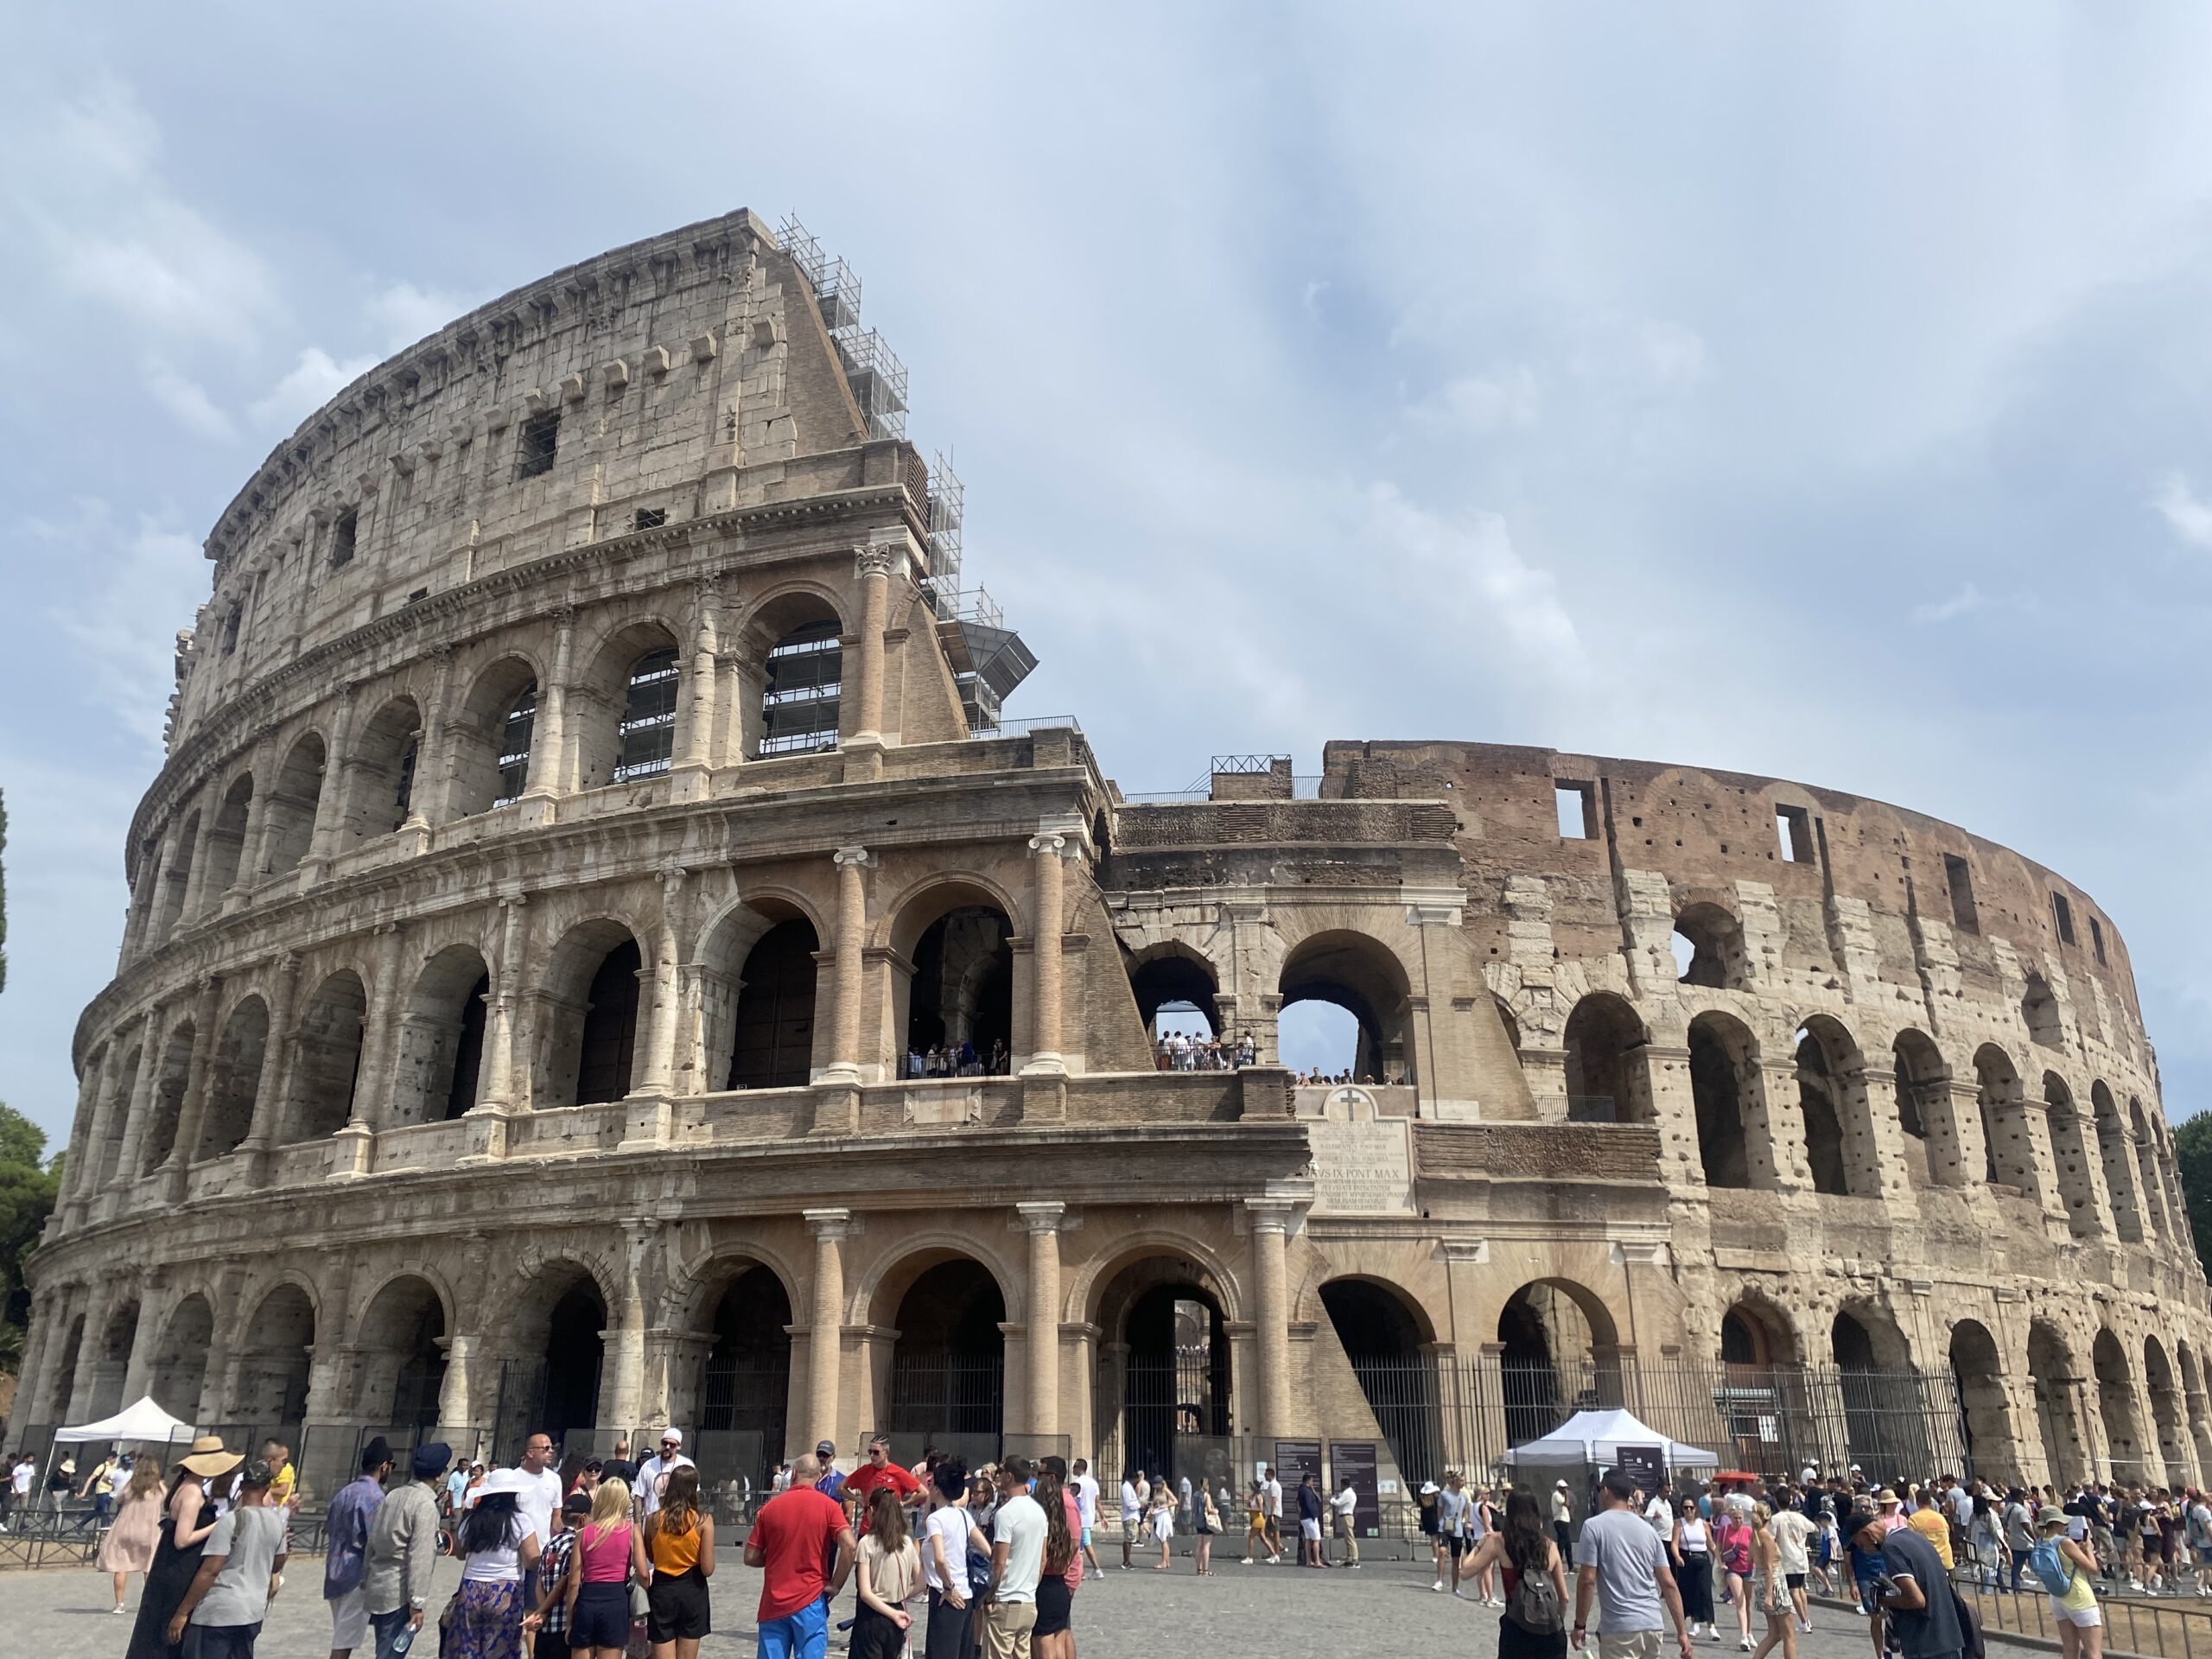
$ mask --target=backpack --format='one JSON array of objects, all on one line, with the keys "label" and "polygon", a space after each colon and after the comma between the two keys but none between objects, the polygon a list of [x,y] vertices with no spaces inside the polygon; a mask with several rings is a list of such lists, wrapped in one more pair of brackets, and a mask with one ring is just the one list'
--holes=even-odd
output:
[{"label": "backpack", "polygon": [[2063,1597],[2071,1587],[2075,1573],[2074,1567],[2062,1554],[2057,1538],[2042,1539],[2033,1547],[2029,1558],[2031,1568],[2053,1597]]},{"label": "backpack", "polygon": [[1563,1606],[1550,1571],[1541,1567],[1519,1572],[1504,1614],[1520,1629],[1532,1635],[1547,1636],[1562,1633],[1564,1627]]}]

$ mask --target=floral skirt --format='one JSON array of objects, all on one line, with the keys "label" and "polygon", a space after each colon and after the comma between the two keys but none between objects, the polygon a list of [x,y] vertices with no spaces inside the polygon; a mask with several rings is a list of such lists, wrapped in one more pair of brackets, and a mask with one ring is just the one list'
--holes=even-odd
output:
[{"label": "floral skirt", "polygon": [[441,1659],[522,1659],[522,1622],[525,1610],[522,1585],[518,1581],[463,1581],[451,1623],[443,1630],[440,1649]]}]

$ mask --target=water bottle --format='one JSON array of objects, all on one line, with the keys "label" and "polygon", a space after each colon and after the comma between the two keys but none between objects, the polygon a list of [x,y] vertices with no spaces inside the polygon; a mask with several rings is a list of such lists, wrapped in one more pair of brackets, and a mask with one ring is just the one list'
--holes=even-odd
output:
[{"label": "water bottle", "polygon": [[410,1652],[416,1630],[412,1625],[404,1625],[390,1644],[389,1652],[394,1656],[402,1656]]}]

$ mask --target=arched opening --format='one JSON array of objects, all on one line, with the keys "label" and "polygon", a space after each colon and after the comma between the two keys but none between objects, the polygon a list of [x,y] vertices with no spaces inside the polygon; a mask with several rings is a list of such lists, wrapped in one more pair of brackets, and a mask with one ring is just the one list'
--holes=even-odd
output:
[{"label": "arched opening", "polygon": [[161,1068],[155,1080],[149,1121],[144,1136],[140,1175],[150,1174],[163,1166],[174,1150],[195,1039],[194,1023],[188,1018],[169,1029],[162,1054]]},{"label": "arched opening", "polygon": [[2092,1358],[2100,1412],[2114,1482],[2145,1484],[2152,1478],[2135,1411],[2133,1383],[2126,1353],[2113,1331],[2101,1327],[2093,1344]]},{"label": "arched opening", "polygon": [[1549,1433],[1574,1411],[1618,1404],[1620,1382],[1611,1325],[1594,1295],[1560,1281],[1543,1280],[1523,1285],[1503,1305],[1497,1327],[1503,1411],[1508,1443],[1516,1446]]},{"label": "arched opening", "polygon": [[135,1299],[111,1309],[102,1332],[92,1379],[88,1420],[94,1421],[118,1413],[124,1402],[123,1395],[138,1319],[138,1304]]},{"label": "arched opening", "polygon": [[1771,1310],[1751,1301],[1739,1300],[1724,1313],[1719,1330],[1720,1361],[1734,1373],[1739,1370],[1766,1370],[1794,1362],[1794,1337]]},{"label": "arched opening", "polygon": [[1897,1110],[1909,1180],[1915,1188],[1953,1182],[1959,1178],[1943,1167],[1945,1159],[1932,1127],[1948,1122],[1948,1071],[1931,1039],[1916,1029],[1901,1031],[1893,1041],[1892,1052]]},{"label": "arched opening", "polygon": [[1923,1415],[1923,1400],[1904,1338],[1894,1320],[1877,1308],[1863,1304],[1840,1310],[1831,1327],[1831,1348],[1843,1405],[1849,1461],[1859,1463],[1870,1478],[1888,1484],[1929,1466],[1929,1446]]},{"label": "arched opening", "polygon": [[1355,1081],[1385,1084],[1412,1084],[1417,1079],[1417,1058],[1409,1039],[1410,984],[1396,957],[1375,939],[1348,931],[1330,931],[1312,936],[1295,947],[1285,962],[1278,985],[1281,1011],[1309,1001],[1331,1004],[1350,1014],[1358,1025],[1358,1037],[1349,1069]]},{"label": "arched opening", "polygon": [[2094,1237],[2101,1233],[2087,1148],[2078,1113],[2066,1084],[2054,1072],[2047,1072],[2043,1082],[2045,1112],[2058,1192],[2072,1232],[2078,1237]]},{"label": "arched opening", "polygon": [[623,627],[605,641],[563,701],[567,728],[575,746],[577,788],[586,790],[652,776],[670,769],[681,700],[682,671],[677,639],[668,628],[651,620]]},{"label": "arched opening", "polygon": [[411,1433],[436,1426],[446,1367],[447,1325],[443,1304],[437,1292],[427,1281],[410,1275],[393,1280],[378,1293],[364,1316],[359,1343],[362,1367],[359,1399],[360,1415],[370,1424],[387,1424]]},{"label": "arched opening", "polygon": [[2092,1116],[2099,1156],[2115,1229],[2122,1241],[2141,1243],[2145,1237],[2143,1194],[2138,1191],[2135,1166],[2126,1133],[2110,1089],[2100,1079],[2092,1085]]},{"label": "arched opening", "polygon": [[2088,1471],[2077,1412],[2080,1383],[2069,1347],[2056,1327],[2038,1319],[2031,1323],[2027,1351],[2029,1373],[2049,1483],[2063,1486],[2082,1479]]},{"label": "arched opening", "polygon": [[2190,1483],[2190,1458],[2183,1428],[2185,1408],[2174,1370],[2156,1336],[2145,1338],[2144,1354],[2145,1382],[2158,1445],[2158,1466],[2152,1471],[2152,1479],[2177,1490]]},{"label": "arched opening", "polygon": [[185,1299],[171,1314],[159,1338],[148,1382],[153,1399],[171,1414],[188,1421],[196,1421],[213,1332],[213,1307],[203,1296],[194,1294]]},{"label": "arched opening", "polygon": [[119,1171],[130,1103],[136,1096],[138,1077],[143,1057],[143,1046],[129,1051],[119,1067],[103,1137],[93,1152],[97,1159],[92,1191],[99,1192],[115,1179]]},{"label": "arched opening", "polygon": [[236,779],[227,790],[209,831],[209,846],[204,879],[202,908],[211,911],[219,907],[223,895],[238,882],[245,831],[255,786],[253,777],[249,774]]},{"label": "arched opening", "polygon": [[842,685],[841,625],[835,617],[825,615],[787,627],[766,652],[755,753],[771,756],[835,748],[839,734]]},{"label": "arched opening", "polygon": [[1142,956],[1128,957],[1129,980],[1143,1024],[1154,1042],[1174,1034],[1217,1037],[1221,1035],[1217,981],[1211,964],[1185,947],[1172,944],[1153,948]]},{"label": "arched opening", "polygon": [[283,874],[295,868],[310,850],[326,774],[326,748],[321,735],[308,732],[289,747],[264,810],[263,861],[264,874]]},{"label": "arched opening", "polygon": [[731,1021],[732,1034],[725,1087],[733,1090],[804,1086],[810,1079],[814,1044],[819,938],[810,919],[793,914],[770,925],[746,955]]},{"label": "arched opening", "polygon": [[2212,1468],[2212,1399],[2208,1399],[2204,1373],[2194,1351],[2186,1340],[2177,1340],[2176,1344],[2183,1390],[2183,1404],[2190,1446],[2194,1452],[2199,1480]]},{"label": "arched opening", "polygon": [[1098,1297],[1096,1321],[1105,1338],[1097,1377],[1101,1442],[1100,1478],[1110,1490],[1115,1478],[1128,1468],[1194,1482],[1233,1474],[1231,1357],[1222,1300],[1210,1274],[1187,1258],[1148,1255],[1128,1262],[1106,1280]]},{"label": "arched opening", "polygon": [[919,1057],[931,1075],[976,1075],[1008,1070],[1014,1037],[1012,926],[1005,912],[982,893],[963,885],[935,888],[909,906],[893,931],[894,951],[901,937],[914,940],[904,957],[913,964],[911,977],[894,972],[895,1011],[905,1034],[906,1060]]},{"label": "arched opening", "polygon": [[1649,1039],[1639,1019],[1624,1000],[1609,993],[1593,993],[1580,999],[1573,1007],[1564,1032],[1569,1120],[1576,1122],[1649,1122],[1652,1115],[1643,1050]]},{"label": "arched opening", "polygon": [[2128,1109],[2142,1229],[2146,1236],[2170,1239],[2174,1236],[2173,1213],[2168,1206],[2158,1156],[2158,1146],[2139,1099],[2131,1096]]},{"label": "arched opening", "polygon": [[413,810],[422,725],[420,709],[411,697],[401,696],[388,702],[362,729],[353,756],[344,769],[346,788],[344,823],[348,847],[393,832],[405,823]]},{"label": "arched opening", "polygon": [[1808,1455],[1819,1455],[1818,1439],[1805,1433],[1814,1421],[1805,1372],[1799,1364],[1795,1336],[1784,1315],[1763,1301],[1745,1297],[1724,1313],[1719,1332],[1722,1376],[1713,1396],[1728,1448],[1721,1454],[1732,1468],[1760,1469],[1800,1466]]},{"label": "arched opening", "polygon": [[2023,1479],[2003,1378],[2003,1366],[1994,1338],[1986,1326],[1973,1319],[1961,1319],[1953,1328],[1948,1351],[1949,1366],[1959,1399],[1961,1431],[1967,1459],[1977,1476],[2006,1484]]},{"label": "arched opening", "polygon": [[258,996],[246,996],[231,1012],[222,1028],[208,1084],[200,1143],[191,1154],[194,1161],[225,1157],[245,1141],[251,1130],[264,1067],[269,1027],[267,1007]]},{"label": "arched opening", "polygon": [[1985,1141],[1985,1180],[2011,1185],[2031,1199],[2041,1199],[2033,1150],[2024,1126],[2023,1084],[2009,1057],[1995,1044],[1980,1046],[1974,1056],[1979,1106]]},{"label": "arched opening", "polygon": [[1412,1483],[1433,1478],[1446,1465],[1437,1369],[1426,1330],[1417,1312],[1395,1290],[1370,1280],[1345,1279],[1325,1282],[1319,1294],[1397,1469],[1401,1491],[1413,1490]]},{"label": "arched opening", "polygon": [[1745,1087],[1758,1087],[1756,1042],[1745,1027],[1729,1016],[1708,1013],[1692,1020],[1688,1032],[1688,1065],[1700,1160],[1707,1184],[1713,1188],[1749,1188],[1753,1183],[1744,1099]]},{"label": "arched opening", "polygon": [[605,1302],[595,1282],[587,1274],[577,1277],[554,1303],[547,1318],[544,1351],[543,1402],[534,1424],[560,1446],[579,1433],[588,1439],[597,1423],[605,1332],[609,1324]]},{"label": "arched opening", "polygon": [[86,1322],[81,1314],[70,1322],[54,1370],[54,1391],[47,1407],[50,1421],[60,1422],[70,1414],[70,1406],[75,1395],[78,1373],[83,1353]]},{"label": "arched opening", "polygon": [[791,1306],[783,1283],[771,1269],[758,1264],[741,1264],[715,1304],[711,1323],[712,1344],[705,1358],[697,1420],[705,1444],[690,1453],[705,1466],[750,1476],[761,1491],[784,1451],[790,1379]]},{"label": "arched opening", "polygon": [[2047,982],[2039,975],[2031,974],[2026,977],[2026,988],[2021,1006],[2021,1014],[2032,1042],[2045,1048],[2058,1049],[2063,1047],[2064,1037],[2056,1001]]},{"label": "arched opening", "polygon": [[545,1065],[537,1104],[542,1108],[609,1102],[625,1097],[632,1089],[640,1003],[641,952],[636,939],[620,922],[600,918],[572,929],[555,949],[549,962],[545,983],[535,1005],[540,1028],[538,1048]]},{"label": "arched opening", "polygon": [[269,1291],[242,1330],[238,1339],[237,1393],[230,1408],[239,1421],[252,1425],[296,1426],[304,1419],[310,1378],[310,1357],[315,1332],[315,1311],[304,1288],[288,1282]]},{"label": "arched opening", "polygon": [[344,1127],[353,1114],[354,1092],[360,1064],[366,995],[359,977],[348,969],[326,977],[305,1004],[295,1033],[285,1122],[289,1127],[283,1138],[289,1143],[330,1136]]},{"label": "arched opening", "polygon": [[1002,1420],[1005,1303],[998,1283],[987,1268],[971,1258],[955,1257],[926,1268],[914,1279],[898,1304],[889,1382],[889,1432],[898,1438],[902,1459],[910,1446],[957,1452],[973,1468],[1000,1455]]},{"label": "arched opening", "polygon": [[1700,901],[1685,906],[1676,916],[1673,938],[1680,983],[1707,988],[1741,988],[1746,982],[1745,952],[1741,926],[1737,918],[1720,905]]},{"label": "arched opening", "polygon": [[448,810],[452,817],[466,817],[516,800],[527,785],[539,690],[533,668],[521,658],[505,658],[490,666],[477,678],[451,728],[452,776]]},{"label": "arched opening", "polygon": [[1879,1197],[1878,1176],[1873,1166],[1866,1131],[1863,1072],[1856,1045],[1840,1024],[1822,1015],[1808,1021],[1799,1031],[1796,1051],[1796,1076],[1808,1163],[1816,1192],[1837,1196]]},{"label": "arched opening", "polygon": [[480,1079],[491,978],[480,952],[469,944],[454,944],[439,951],[424,964],[402,1013],[393,1083],[393,1123],[411,1124],[456,1119],[475,1106]]},{"label": "arched opening", "polygon": [[611,781],[620,783],[664,773],[672,766],[680,676],[677,652],[672,646],[647,652],[633,664],[625,683],[623,712],[619,729],[619,756]]}]

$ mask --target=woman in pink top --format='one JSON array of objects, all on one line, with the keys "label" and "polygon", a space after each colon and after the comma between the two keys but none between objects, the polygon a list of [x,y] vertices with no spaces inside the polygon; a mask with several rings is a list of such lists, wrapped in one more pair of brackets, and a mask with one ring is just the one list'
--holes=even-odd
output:
[{"label": "woman in pink top", "polygon": [[1751,1570],[1751,1529],[1743,1516],[1731,1505],[1720,1509],[1713,1526],[1715,1549],[1739,1629],[1739,1649],[1748,1652],[1751,1649],[1750,1600],[1746,1590]]},{"label": "woman in pink top", "polygon": [[581,1659],[623,1659],[631,1637],[629,1585],[646,1583],[650,1575],[639,1529],[630,1522],[632,1496],[626,1482],[613,1478],[601,1480],[589,1517],[581,1531],[571,1555],[565,1595],[569,1648]]}]

